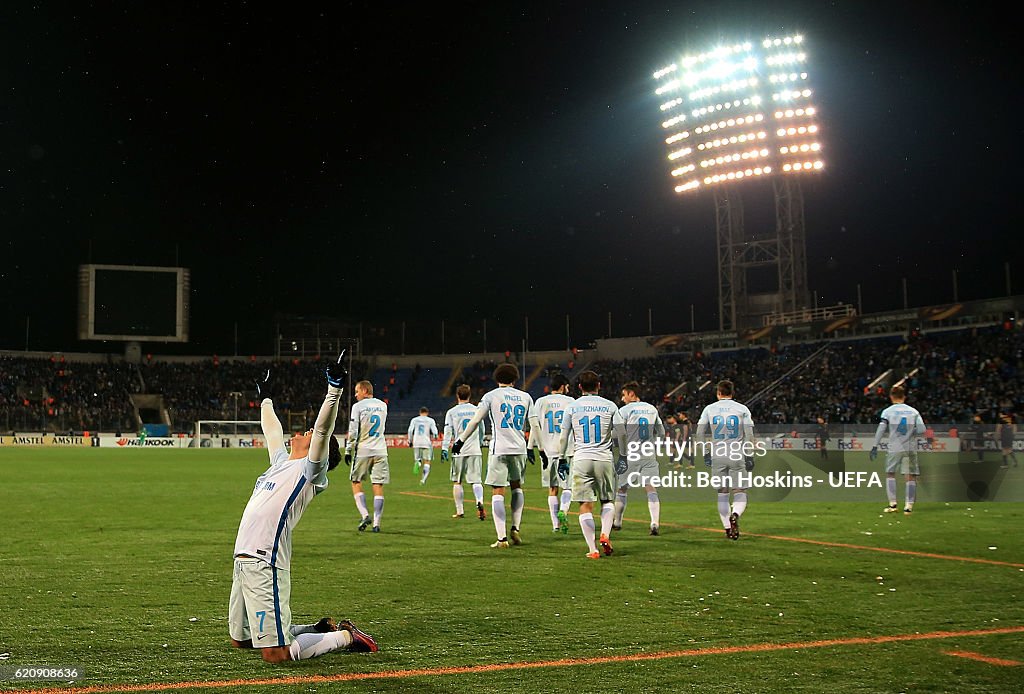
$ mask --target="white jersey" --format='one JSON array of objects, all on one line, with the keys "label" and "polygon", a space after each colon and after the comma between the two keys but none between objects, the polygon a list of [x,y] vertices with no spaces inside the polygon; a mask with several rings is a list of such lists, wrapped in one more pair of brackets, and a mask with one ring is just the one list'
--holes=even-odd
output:
[{"label": "white jersey", "polygon": [[[587,460],[612,462],[612,446],[613,439],[618,439],[621,446],[622,426],[623,422],[617,406],[611,400],[592,394],[585,394],[566,407],[560,445],[566,445],[569,434],[575,439],[574,461]],[[620,454],[624,455],[626,450],[620,450]]]},{"label": "white jersey", "polygon": [[322,484],[315,484],[308,477],[311,469],[308,458],[289,459],[286,450],[281,448],[272,453],[271,466],[257,479],[254,489],[242,515],[234,548],[234,556],[242,554],[261,559],[273,566],[285,570],[290,570],[292,532],[305,510],[316,494],[324,490],[327,485],[326,477],[322,476]]},{"label": "white jersey", "polygon": [[878,447],[884,434],[888,431],[888,452],[906,452],[916,450],[915,441],[915,436],[925,433],[926,427],[918,411],[914,408],[908,405],[900,403],[889,406],[881,414],[873,445]]},{"label": "white jersey", "polygon": [[495,455],[526,455],[526,440],[524,432],[529,410],[533,405],[532,397],[527,393],[510,386],[500,386],[484,394],[470,423],[467,427],[468,434],[472,435],[475,429],[474,423],[479,424],[485,416],[490,416],[491,434],[490,452]]},{"label": "white jersey", "polygon": [[408,437],[413,448],[431,448],[433,444],[433,440],[437,437],[438,431],[435,420],[428,416],[421,415],[413,418],[410,423],[408,431]]},{"label": "white jersey", "polygon": [[[563,421],[566,407],[576,401],[565,394],[553,393],[537,399],[529,414],[529,420],[531,425],[530,438],[530,447],[535,448],[541,448],[549,459],[562,455],[559,447]],[[572,457],[574,453],[574,440],[570,435],[566,457]]]},{"label": "white jersey", "polygon": [[744,442],[753,440],[753,423],[750,411],[746,406],[730,398],[723,398],[705,407],[698,422],[696,433],[696,438],[701,441],[709,432],[713,443],[712,458],[733,458],[742,448]]},{"label": "white jersey", "polygon": [[[458,404],[447,411],[445,417],[442,449],[448,450],[452,442],[457,439],[462,439],[465,430],[475,414],[477,407],[467,402]],[[484,440],[484,427],[481,422],[472,436],[465,440],[459,456],[478,456],[482,455],[481,447]]]},{"label": "white jersey", "polygon": [[[631,443],[635,446],[636,455],[640,455],[641,444],[665,437],[666,431],[657,409],[653,405],[640,401],[625,404],[619,411],[624,424],[627,449]],[[657,460],[653,453],[646,458],[642,457],[638,459],[645,462]]]},{"label": "white jersey", "polygon": [[387,447],[384,435],[388,409],[386,404],[377,398],[370,397],[358,401],[352,406],[348,433],[349,439],[348,447],[355,441],[356,457],[387,456]]}]

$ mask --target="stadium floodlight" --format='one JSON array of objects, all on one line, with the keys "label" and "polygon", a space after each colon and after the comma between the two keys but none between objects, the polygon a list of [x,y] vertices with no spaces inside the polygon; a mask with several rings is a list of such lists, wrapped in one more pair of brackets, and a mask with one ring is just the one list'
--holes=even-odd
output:
[{"label": "stadium floodlight", "polygon": [[[813,89],[808,83],[806,42],[802,35],[766,36],[762,41],[717,44],[698,54],[689,54],[653,73],[660,108],[672,184],[677,192],[699,190],[703,187],[737,181],[750,176],[791,176],[818,173],[825,168]],[[749,167],[752,151],[757,151],[758,170]]]}]

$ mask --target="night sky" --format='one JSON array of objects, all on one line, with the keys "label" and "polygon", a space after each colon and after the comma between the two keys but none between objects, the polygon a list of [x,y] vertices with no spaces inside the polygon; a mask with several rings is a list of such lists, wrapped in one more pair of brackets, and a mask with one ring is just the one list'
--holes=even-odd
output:
[{"label": "night sky", "polygon": [[[230,352],[237,323],[241,352],[270,353],[275,313],[319,315],[369,322],[404,317],[520,321],[528,313],[535,348],[564,347],[564,315],[570,313],[582,341],[602,336],[611,310],[616,335],[644,333],[652,307],[656,333],[689,328],[689,304],[694,303],[698,329],[717,328],[714,216],[711,194],[677,195],[672,191],[652,74],[687,49],[697,52],[719,42],[803,32],[828,169],[804,183],[810,281],[821,303],[854,302],[858,281],[867,311],[901,307],[901,278],[906,277],[913,306],[952,300],[951,270],[959,269],[961,300],[1004,293],[1003,262],[1010,261],[1017,287],[1024,279],[1013,170],[1021,148],[1015,23],[993,4],[894,2],[680,2],[554,3],[329,3],[322,9],[246,3],[5,3],[0,10],[0,254],[0,349],[25,349],[30,349],[120,351],[120,346],[76,341],[76,267],[84,262],[184,266],[192,271],[192,352]],[[747,228],[756,224],[757,196],[747,195]]]}]

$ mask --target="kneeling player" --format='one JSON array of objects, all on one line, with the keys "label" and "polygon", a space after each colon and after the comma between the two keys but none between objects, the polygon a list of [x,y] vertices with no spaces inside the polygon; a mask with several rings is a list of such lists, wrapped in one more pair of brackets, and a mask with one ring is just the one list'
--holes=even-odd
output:
[{"label": "kneeling player", "polygon": [[229,631],[233,646],[239,648],[259,648],[265,661],[274,663],[311,658],[342,648],[360,651],[378,651],[375,640],[346,620],[338,623],[327,617],[312,625],[292,625],[290,605],[290,561],[292,531],[311,501],[328,487],[327,472],[334,469],[341,460],[341,453],[333,432],[338,406],[347,374],[342,364],[344,354],[327,369],[328,390],[313,429],[291,437],[291,454],[285,449],[283,428],[273,408],[271,371],[257,385],[257,399],[261,404],[261,423],[272,465],[258,479],[240,522],[234,550],[234,565],[228,617]]}]

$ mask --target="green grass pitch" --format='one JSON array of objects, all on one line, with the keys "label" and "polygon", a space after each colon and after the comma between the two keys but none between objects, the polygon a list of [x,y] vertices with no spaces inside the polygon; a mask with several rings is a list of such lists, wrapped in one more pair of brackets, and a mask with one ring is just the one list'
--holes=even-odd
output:
[{"label": "green grass pitch", "polygon": [[[921,498],[912,517],[883,513],[885,489],[836,490],[819,485],[804,492],[752,491],[739,542],[727,541],[720,531],[712,489],[665,492],[660,537],[648,536],[644,495],[631,494],[625,529],[613,537],[615,556],[590,561],[574,516],[569,536],[552,535],[538,468],[529,468],[522,546],[492,551],[493,523],[470,516],[454,521],[447,465],[438,461],[425,487],[413,475],[409,450],[394,450],[382,534],[357,533],[358,520],[343,466],[332,474],[331,488],[311,505],[294,534],[292,609],[296,621],[314,621],[324,615],[351,619],[379,639],[379,654],[340,653],[282,666],[266,666],[254,652],[230,649],[225,622],[234,535],[253,482],[266,465],[266,452],[250,450],[0,449],[0,502],[4,523],[0,552],[0,652],[10,654],[0,665],[81,666],[86,678],[73,684],[0,682],[0,689],[192,682],[205,691],[559,692],[564,691],[990,692],[1021,691],[1024,675],[1024,618],[1024,504],[1019,493],[1024,469],[969,468],[978,501],[935,501],[964,471],[953,457],[925,463]],[[812,471],[813,455],[772,453],[756,470]],[[297,684],[200,684],[290,676],[313,678]],[[846,457],[847,469],[880,470],[859,452]],[[378,672],[382,678],[324,683],[319,678]],[[949,655],[950,650],[974,653],[998,662]],[[936,633],[997,631],[942,638]],[[544,667],[475,667],[548,663]]]}]

